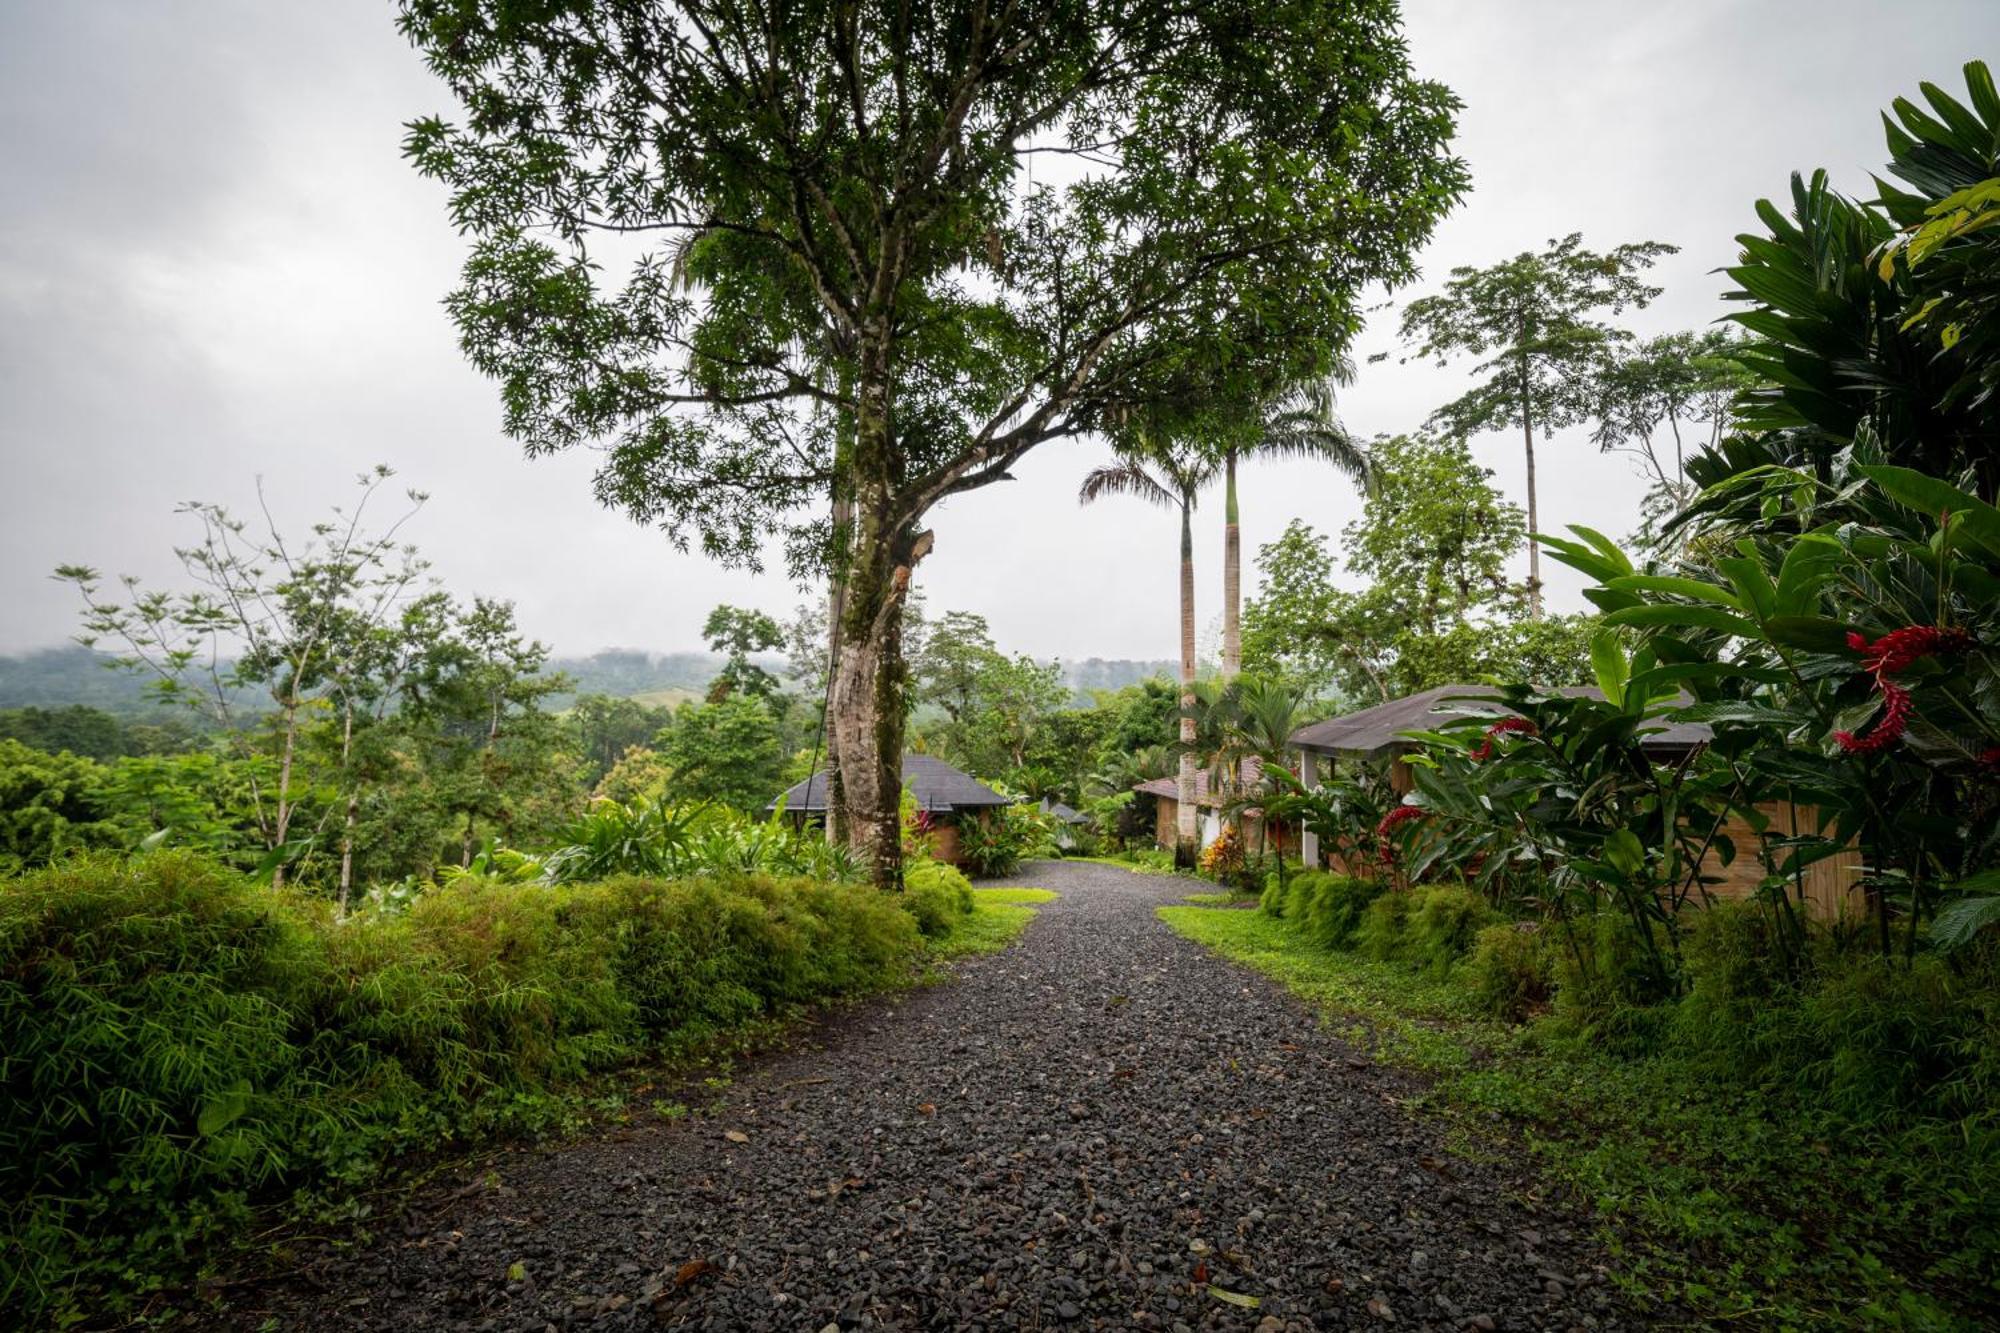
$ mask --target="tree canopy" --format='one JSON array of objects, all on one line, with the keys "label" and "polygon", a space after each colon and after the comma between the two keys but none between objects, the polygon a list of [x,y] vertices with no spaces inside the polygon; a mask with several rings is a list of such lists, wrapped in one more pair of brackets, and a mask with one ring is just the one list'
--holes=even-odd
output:
[{"label": "tree canopy", "polygon": [[1326,373],[1361,324],[1363,289],[1412,277],[1415,250],[1466,186],[1465,167],[1446,150],[1457,103],[1447,89],[1412,75],[1392,0],[1303,7],[1277,0],[1184,4],[1050,0],[1019,6],[878,7],[823,0],[775,12],[738,0],[666,4],[403,2],[401,26],[464,106],[464,119],[417,121],[407,147],[420,170],[445,182],[473,249],[450,307],[472,362],[501,381],[507,428],[533,453],[600,444],[599,498],[723,559],[751,563],[780,538],[796,571],[832,567],[841,590],[831,709],[837,821],[872,849],[885,883],[900,877],[895,815],[904,671],[895,630],[911,572],[935,540],[921,525],[941,498],[1002,480],[1030,448],[1118,426],[1152,403],[1261,400],[1273,387]]}]

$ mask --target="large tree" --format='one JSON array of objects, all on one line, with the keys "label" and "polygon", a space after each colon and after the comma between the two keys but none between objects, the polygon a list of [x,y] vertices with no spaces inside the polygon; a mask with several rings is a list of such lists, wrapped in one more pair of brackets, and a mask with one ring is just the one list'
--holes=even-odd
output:
[{"label": "large tree", "polygon": [[830,568],[839,594],[829,727],[839,779],[836,816],[885,884],[900,883],[899,774],[906,676],[897,623],[913,570],[934,543],[925,521],[940,499],[1002,480],[1029,449],[1115,427],[1133,409],[1164,399],[1249,401],[1328,369],[1357,329],[1366,287],[1410,278],[1415,250],[1465,187],[1465,168],[1447,152],[1456,99],[1411,73],[1393,0],[1301,5],[1293,0],[1031,0],[999,6],[626,0],[402,0],[402,27],[465,107],[465,119],[414,124],[408,150],[422,171],[447,183],[473,251],[450,307],[474,364],[503,381],[507,428],[534,454],[587,445],[605,449],[599,498],[723,559],[750,562],[781,540],[797,574]]},{"label": "large tree", "polygon": [[[1404,310],[1400,335],[1420,355],[1443,363],[1462,355],[1479,357],[1480,384],[1434,413],[1431,421],[1461,435],[1519,427],[1525,450],[1528,531],[1539,532],[1535,435],[1578,424],[1592,416],[1595,377],[1612,347],[1633,335],[1597,317],[1647,305],[1662,289],[1647,285],[1638,275],[1677,247],[1650,241],[1622,245],[1602,254],[1582,248],[1580,234],[1572,233],[1538,254],[1526,252],[1486,268],[1455,267],[1443,291],[1415,300]],[[1530,616],[1539,620],[1543,600],[1538,548],[1530,542],[1528,591]]]}]

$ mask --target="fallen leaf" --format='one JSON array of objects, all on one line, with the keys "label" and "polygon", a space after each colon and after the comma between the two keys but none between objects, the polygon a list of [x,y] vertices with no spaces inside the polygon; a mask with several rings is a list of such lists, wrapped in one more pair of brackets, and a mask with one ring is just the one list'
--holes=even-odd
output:
[{"label": "fallen leaf", "polygon": [[706,1274],[719,1271],[718,1266],[703,1258],[698,1258],[682,1264],[675,1275],[675,1287],[684,1288]]},{"label": "fallen leaf", "polygon": [[1207,1283],[1209,1279],[1209,1271],[1205,1261],[1198,1261],[1193,1273],[1193,1282],[1198,1285]]},{"label": "fallen leaf", "polygon": [[1344,1291],[1344,1280],[1338,1277],[1328,1278],[1324,1285],[1324,1289],[1328,1295],[1337,1295]]},{"label": "fallen leaf", "polygon": [[750,1140],[747,1134],[739,1130],[732,1129],[724,1132],[725,1139],[735,1144],[747,1144]]},{"label": "fallen leaf", "polygon": [[511,1282],[524,1282],[528,1273],[524,1262],[516,1261],[507,1268],[507,1280]]},{"label": "fallen leaf", "polygon": [[1206,1289],[1211,1296],[1225,1303],[1246,1309],[1257,1309],[1261,1304],[1260,1298],[1245,1294],[1231,1291],[1212,1285]]},{"label": "fallen leaf", "polygon": [[920,1114],[927,1116],[935,1114],[936,1106],[932,1103],[927,1102],[919,1105],[917,1109]]}]

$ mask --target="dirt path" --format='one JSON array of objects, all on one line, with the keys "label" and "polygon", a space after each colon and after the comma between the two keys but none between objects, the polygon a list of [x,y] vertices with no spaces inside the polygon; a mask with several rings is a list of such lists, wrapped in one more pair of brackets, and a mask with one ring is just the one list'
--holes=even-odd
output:
[{"label": "dirt path", "polygon": [[[1413,1085],[1319,1028],[1307,1010],[1275,987],[1179,939],[1153,915],[1188,885],[1093,864],[1033,865],[1019,880],[1060,891],[1010,952],[964,964],[956,981],[847,1012],[801,1049],[763,1061],[723,1093],[723,1111],[511,1159],[496,1189],[440,1190],[402,1234],[314,1267],[313,1281],[247,1296],[233,1317],[239,1327],[395,1330],[978,1328],[1328,1329],[1378,1326],[1525,1329],[1633,1326],[1595,1265],[1598,1257],[1560,1214],[1523,1203],[1533,1183],[1520,1168],[1455,1158],[1440,1129],[1397,1108]],[[1245,1309],[1196,1284],[1199,1278],[1262,1303]]]}]

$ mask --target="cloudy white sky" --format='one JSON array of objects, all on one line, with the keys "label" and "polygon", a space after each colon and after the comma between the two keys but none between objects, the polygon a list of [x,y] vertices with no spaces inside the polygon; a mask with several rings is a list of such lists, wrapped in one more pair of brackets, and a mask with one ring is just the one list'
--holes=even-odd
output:
[{"label": "cloudy white sky", "polygon": [[[799,599],[782,577],[721,570],[592,504],[589,454],[530,462],[500,433],[494,388],[463,365],[440,305],[462,255],[439,187],[418,178],[399,157],[403,122],[450,105],[375,0],[0,0],[0,651],[62,642],[76,625],[69,592],[46,577],[59,561],[168,580],[174,543],[189,535],[173,504],[193,497],[249,505],[259,474],[280,512],[302,519],[343,498],[355,472],[380,460],[434,497],[410,531],[451,587],[514,599],[527,629],[569,654],[605,647],[692,648],[707,610],[720,600],[784,611]],[[1702,325],[1720,313],[1718,276],[1759,195],[1783,194],[1789,171],[1822,166],[1857,193],[1884,156],[1876,111],[1925,79],[1956,87],[1964,60],[2000,57],[2000,5],[1988,0],[1409,0],[1405,9],[1417,69],[1452,86],[1466,103],[1457,147],[1473,168],[1474,192],[1423,256],[1428,277],[1506,256],[1575,229],[1594,247],[1654,238],[1683,247],[1658,273],[1668,295],[1633,322],[1642,333]],[[921,572],[931,608],[982,612],[1004,646],[1046,657],[1170,657],[1176,627],[1172,516],[1113,503],[1080,512],[1074,488],[1101,448],[1050,445],[1017,469],[1019,481],[954,501],[937,517],[938,548]],[[1628,529],[1640,487],[1628,464],[1572,437],[1547,448],[1542,472],[1544,520]],[[1302,467],[1264,466],[1245,476],[1244,521],[1250,551],[1297,515],[1335,531],[1358,507],[1339,479]],[[1458,370],[1366,365],[1343,413],[1362,434],[1407,429],[1464,386]],[[1200,540],[1199,617],[1210,623],[1219,602],[1220,508],[1210,508]],[[1494,435],[1475,446],[1511,497],[1522,493],[1518,442]],[[1391,349],[1386,312],[1357,351]],[[1557,576],[1555,602],[1580,600]]]}]

